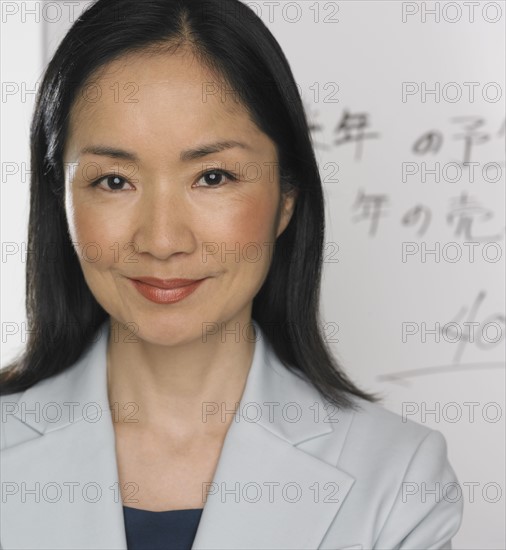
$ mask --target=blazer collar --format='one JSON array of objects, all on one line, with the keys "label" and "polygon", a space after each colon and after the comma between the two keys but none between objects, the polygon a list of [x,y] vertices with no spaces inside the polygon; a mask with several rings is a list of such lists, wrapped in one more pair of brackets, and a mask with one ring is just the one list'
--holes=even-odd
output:
[{"label": "blazer collar", "polygon": [[[318,548],[354,482],[354,478],[336,466],[353,416],[352,412],[341,411],[337,425],[328,421],[329,411],[317,390],[285,367],[276,356],[259,325],[253,320],[257,337],[251,366],[238,410],[228,430],[192,549],[273,548]],[[77,362],[67,370],[28,389],[19,398],[15,416],[37,433],[29,441],[4,450],[2,460],[3,481],[14,483],[12,491],[23,483],[42,486],[46,483],[75,483],[80,492],[71,505],[65,497],[56,503],[42,497],[38,502],[15,493],[3,503],[1,544],[8,548],[28,547],[126,549],[122,504],[117,492],[118,482],[114,431],[107,394],[106,352],[109,332],[109,319],[100,326],[95,340]],[[85,483],[97,483],[103,496],[94,503],[81,492]],[[324,438],[326,443],[320,447],[314,445],[316,438]]]},{"label": "blazer collar", "polygon": [[[54,431],[83,419],[90,422],[96,421],[110,410],[107,389],[107,371],[106,354],[110,328],[109,318],[100,325],[88,347],[76,363],[63,372],[53,377],[46,379],[26,390],[21,396],[14,416],[41,434]],[[66,410],[64,414],[58,415],[58,411]],[[26,413],[34,410],[34,414]],[[53,408],[50,403],[56,404]],[[46,411],[41,410],[46,406]]]}]

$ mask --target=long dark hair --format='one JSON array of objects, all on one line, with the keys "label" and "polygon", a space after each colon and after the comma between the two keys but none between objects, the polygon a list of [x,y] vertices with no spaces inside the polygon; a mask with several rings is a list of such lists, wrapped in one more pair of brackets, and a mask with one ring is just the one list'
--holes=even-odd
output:
[{"label": "long dark hair", "polygon": [[203,64],[216,72],[235,90],[240,91],[241,102],[248,110],[253,121],[277,146],[281,192],[298,189],[295,209],[289,225],[277,240],[268,276],[253,303],[252,317],[257,321],[281,361],[291,370],[309,381],[324,397],[340,407],[355,407],[351,394],[372,402],[379,401],[378,397],[357,388],[344,373],[325,342],[319,310],[321,273],[325,225],[323,191],[305,112],[289,63],[275,38],[254,11],[237,0],[97,0],[81,15],[63,39],[46,70],[38,94],[31,129],[31,165],[30,206],[26,284],[26,303],[29,337],[23,354],[0,372],[1,394],[8,394],[25,390],[40,381],[63,371],[73,364],[89,346],[93,336],[108,315],[89,290],[70,239],[64,209],[64,179],[63,152],[70,110],[79,93],[100,67],[127,53],[143,51],[171,51],[180,47],[189,48]]}]

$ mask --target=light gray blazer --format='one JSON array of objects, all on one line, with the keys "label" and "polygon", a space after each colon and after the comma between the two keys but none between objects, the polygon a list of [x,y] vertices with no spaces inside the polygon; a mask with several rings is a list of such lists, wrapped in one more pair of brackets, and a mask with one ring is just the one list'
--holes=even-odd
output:
[{"label": "light gray blazer", "polygon": [[[229,428],[192,549],[451,549],[451,539],[462,524],[462,499],[455,498],[456,476],[447,458],[446,442],[441,433],[397,415],[378,405],[356,399],[362,410],[355,412],[329,407],[316,390],[281,364],[256,323],[257,339],[253,360],[239,409]],[[26,391],[2,397],[1,479],[2,489],[0,541],[3,549],[127,549],[118,477],[113,423],[107,395],[106,352],[109,322],[104,322],[94,342],[69,370],[38,383]]]}]

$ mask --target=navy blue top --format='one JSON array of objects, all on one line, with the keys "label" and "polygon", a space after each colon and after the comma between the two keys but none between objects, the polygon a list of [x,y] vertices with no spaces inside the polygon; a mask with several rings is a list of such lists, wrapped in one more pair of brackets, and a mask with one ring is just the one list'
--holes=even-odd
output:
[{"label": "navy blue top", "polygon": [[124,519],[128,550],[190,550],[195,537],[203,509],[189,509],[165,511],[158,512],[132,508],[123,505]]}]

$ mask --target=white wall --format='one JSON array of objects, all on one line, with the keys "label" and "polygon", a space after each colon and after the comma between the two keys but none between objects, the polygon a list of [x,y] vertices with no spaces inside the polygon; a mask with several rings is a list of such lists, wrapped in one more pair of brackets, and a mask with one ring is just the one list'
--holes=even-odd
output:
[{"label": "white wall", "polygon": [[[23,347],[19,333],[10,337],[6,331],[15,330],[25,322],[25,268],[29,198],[30,168],[29,145],[29,129],[37,84],[40,79],[43,67],[43,26],[40,14],[40,2],[2,2],[0,6],[1,12],[1,76],[2,84],[1,121],[1,229],[2,233],[1,294],[2,332],[2,365]],[[32,17],[26,12],[22,18],[20,6],[35,10]]]},{"label": "white wall", "polygon": [[[261,16],[281,44],[291,64],[315,129],[313,133],[327,198],[328,229],[322,305],[331,345],[352,377],[366,389],[383,393],[387,408],[442,431],[448,441],[450,459],[462,486],[465,511],[463,526],[453,542],[456,549],[504,549],[504,334],[505,324],[504,271],[505,93],[505,2],[402,2],[398,1],[280,2],[247,2]],[[34,96],[2,94],[2,265],[3,363],[21,346],[21,335],[6,336],[7,323],[24,321],[24,265],[19,254],[5,254],[26,241],[28,175],[7,175],[12,163],[28,163],[28,123]],[[3,80],[33,89],[42,69],[41,45],[49,56],[65,30],[83,7],[62,7],[59,21],[54,1],[37,25],[28,13],[23,23],[21,12],[7,16],[2,35]],[[377,135],[363,140],[360,156],[355,140],[337,145],[334,141],[346,136],[336,130],[345,113],[365,116],[365,133]],[[462,136],[465,122],[452,119],[471,116],[483,120],[475,126],[479,135],[470,150],[474,171],[463,165],[466,140]],[[416,140],[430,130],[442,135],[440,150],[423,154],[412,151]],[[27,3],[41,12],[45,11],[37,1]],[[421,174],[423,169],[436,170],[439,180],[431,173]],[[426,249],[436,250],[436,254],[423,254]]]}]

